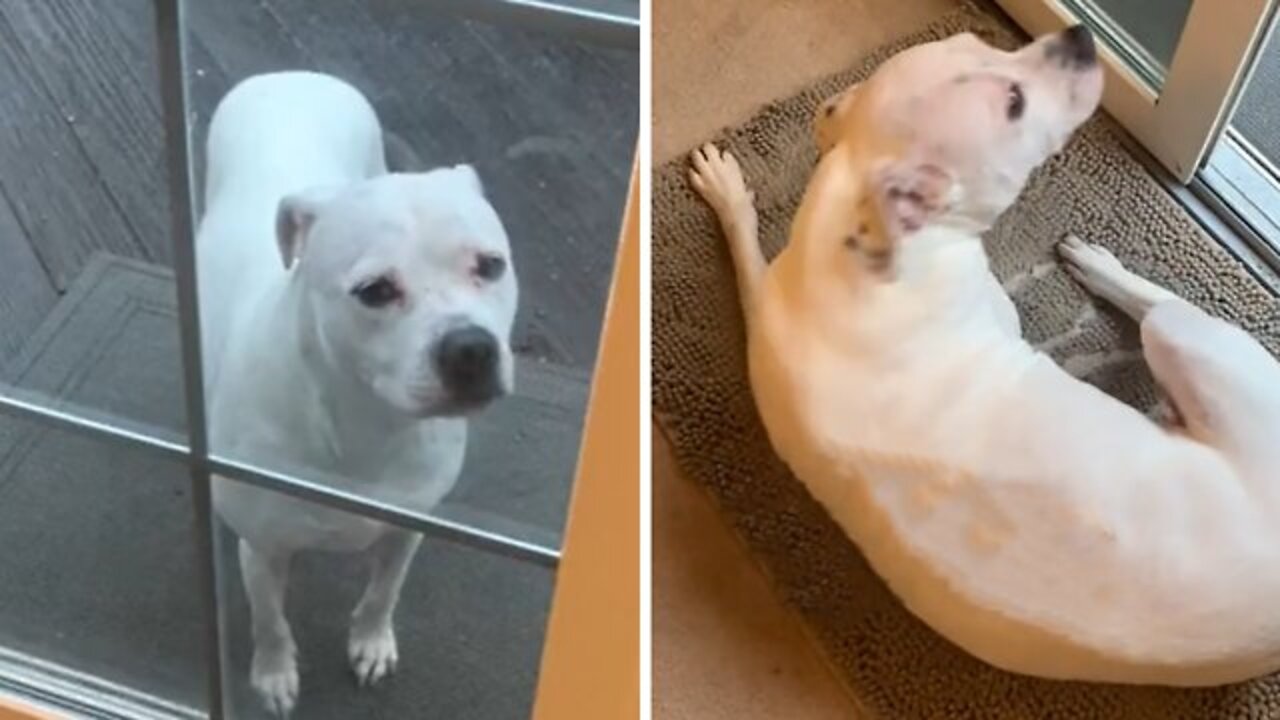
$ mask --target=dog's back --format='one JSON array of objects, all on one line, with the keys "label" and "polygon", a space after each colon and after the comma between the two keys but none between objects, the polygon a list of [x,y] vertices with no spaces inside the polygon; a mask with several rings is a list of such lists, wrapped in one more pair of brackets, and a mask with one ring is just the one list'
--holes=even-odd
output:
[{"label": "dog's back", "polygon": [[202,299],[202,327],[205,355],[212,381],[228,331],[240,310],[253,304],[264,290],[286,275],[274,235],[278,204],[283,196],[318,186],[337,185],[386,172],[380,127],[374,109],[359,91],[335,77],[311,72],[292,71],[253,76],[239,83],[224,97],[213,114],[207,139],[205,201],[197,241],[199,287]]},{"label": "dog's back", "polygon": [[207,142],[208,182],[205,188],[206,207],[212,212],[216,203],[223,199],[240,200],[228,191],[232,182],[242,189],[291,192],[326,182],[341,182],[385,172],[380,125],[372,106],[358,90],[338,78],[314,72],[294,71],[251,76],[238,84],[221,100],[212,117]]}]

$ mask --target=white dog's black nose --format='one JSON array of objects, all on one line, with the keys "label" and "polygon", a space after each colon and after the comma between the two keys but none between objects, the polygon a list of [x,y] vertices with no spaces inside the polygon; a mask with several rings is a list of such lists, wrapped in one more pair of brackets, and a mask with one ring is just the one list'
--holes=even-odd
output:
[{"label": "white dog's black nose", "polygon": [[1096,46],[1092,34],[1084,24],[1077,24],[1061,32],[1046,48],[1046,53],[1049,58],[1058,60],[1064,65],[1073,69],[1083,69],[1093,66],[1097,60]]},{"label": "white dog's black nose", "polygon": [[444,386],[456,400],[468,403],[478,403],[490,400],[501,394],[501,382],[499,374],[501,350],[497,339],[491,332],[477,325],[467,325],[446,332],[440,339],[436,347],[436,364]]}]

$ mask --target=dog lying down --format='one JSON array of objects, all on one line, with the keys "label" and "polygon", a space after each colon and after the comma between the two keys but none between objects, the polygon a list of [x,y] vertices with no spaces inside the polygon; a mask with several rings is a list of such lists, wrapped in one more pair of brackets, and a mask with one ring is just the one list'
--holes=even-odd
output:
[{"label": "dog lying down", "polygon": [[694,153],[691,182],[715,211],[731,248],[749,333],[749,369],[754,396],[774,448],[863,551],[870,563],[912,612],[971,654],[1003,669],[1050,678],[1192,686],[1233,682],[1280,670],[1280,365],[1247,334],[1128,271],[1105,249],[1068,237],[1057,246],[1067,270],[1078,282],[1140,323],[1144,356],[1181,417],[1177,424],[1163,426],[1069,374],[1023,340],[1014,306],[991,273],[979,235],[1013,202],[1033,169],[1060,149],[1099,104],[1103,77],[1089,32],[1078,26],[1007,53],[966,34],[909,49],[886,62],[869,80],[824,104],[814,122],[822,157],[810,181],[784,250],[767,266],[758,245],[754,203],[735,160],[710,145]]}]

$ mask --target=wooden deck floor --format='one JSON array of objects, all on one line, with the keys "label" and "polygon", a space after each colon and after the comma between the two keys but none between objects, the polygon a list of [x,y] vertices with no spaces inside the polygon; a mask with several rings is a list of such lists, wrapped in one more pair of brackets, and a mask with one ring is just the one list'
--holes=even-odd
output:
[{"label": "wooden deck floor", "polygon": [[[585,46],[571,40],[469,21],[409,0],[193,0],[188,3],[190,84],[197,141],[217,100],[240,78],[263,71],[305,67],[334,73],[352,82],[371,98],[386,128],[406,139],[429,164],[467,162],[475,164],[511,236],[523,293],[515,340],[523,353],[584,369],[593,363],[638,122],[639,60],[636,51]],[[162,264],[171,260],[161,118],[150,0],[0,0],[0,371],[94,253],[101,251]]]}]

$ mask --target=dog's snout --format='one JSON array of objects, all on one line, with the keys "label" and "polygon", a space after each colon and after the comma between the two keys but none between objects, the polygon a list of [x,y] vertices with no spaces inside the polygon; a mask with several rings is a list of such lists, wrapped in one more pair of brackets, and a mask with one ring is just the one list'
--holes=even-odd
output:
[{"label": "dog's snout", "polygon": [[1050,59],[1055,60],[1072,69],[1083,69],[1091,67],[1097,62],[1097,55],[1096,46],[1091,32],[1084,24],[1077,24],[1061,32],[1046,48],[1046,54]]},{"label": "dog's snout", "polygon": [[457,399],[468,402],[481,402],[489,400],[500,394],[501,386],[499,371],[501,350],[497,339],[490,331],[475,325],[469,325],[448,331],[439,339],[436,350],[436,362],[443,384]]}]

